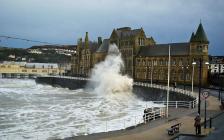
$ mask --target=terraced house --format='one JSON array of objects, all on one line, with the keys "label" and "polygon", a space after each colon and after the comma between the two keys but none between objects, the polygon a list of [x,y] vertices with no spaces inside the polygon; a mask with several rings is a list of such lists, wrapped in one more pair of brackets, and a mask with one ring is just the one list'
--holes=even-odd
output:
[{"label": "terraced house", "polygon": [[[182,83],[191,83],[193,78],[195,84],[198,84],[199,72],[199,59],[203,60],[201,64],[202,76],[202,84],[206,84],[208,75],[208,66],[204,63],[208,61],[208,48],[209,42],[208,40],[202,24],[200,23],[196,32],[197,33],[192,33],[191,37],[189,41],[176,43],[158,44],[154,41],[153,37],[146,37],[144,30],[142,28],[138,29],[132,29],[129,27],[118,28],[113,30],[109,39],[104,39],[103,41],[99,41],[93,45],[89,45],[91,42],[85,39],[85,43],[79,43],[82,41],[78,41],[78,48],[77,54],[73,56],[74,68],[74,75],[79,74],[89,76],[91,69],[97,63],[103,61],[107,54],[108,49],[110,44],[115,43],[118,47],[122,55],[124,61],[125,67],[122,74],[127,74],[132,77],[137,81],[144,81],[163,82],[167,82],[168,66],[168,49],[170,45],[171,51],[171,65],[170,78],[171,82]],[[196,64],[192,66],[192,62],[196,62]]]}]

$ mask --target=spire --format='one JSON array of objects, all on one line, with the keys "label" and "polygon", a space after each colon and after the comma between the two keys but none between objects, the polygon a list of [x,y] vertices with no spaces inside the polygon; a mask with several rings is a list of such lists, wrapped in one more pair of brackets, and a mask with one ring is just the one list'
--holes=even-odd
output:
[{"label": "spire", "polygon": [[193,42],[208,43],[210,42],[208,40],[206,34],[204,30],[201,21],[198,27],[197,31],[194,37]]},{"label": "spire", "polygon": [[86,32],[85,41],[85,48],[89,48],[89,41],[88,36],[88,32]]},{"label": "spire", "polygon": [[190,42],[193,42],[194,40],[194,38],[195,36],[193,31],[190,39]]},{"label": "spire", "polygon": [[77,48],[78,50],[82,49],[82,38],[79,38],[77,42]]}]

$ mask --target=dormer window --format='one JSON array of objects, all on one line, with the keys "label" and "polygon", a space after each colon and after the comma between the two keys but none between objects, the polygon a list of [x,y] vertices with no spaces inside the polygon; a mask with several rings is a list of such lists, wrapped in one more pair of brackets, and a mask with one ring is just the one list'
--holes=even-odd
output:
[{"label": "dormer window", "polygon": [[202,46],[197,46],[197,50],[198,52],[202,52]]}]

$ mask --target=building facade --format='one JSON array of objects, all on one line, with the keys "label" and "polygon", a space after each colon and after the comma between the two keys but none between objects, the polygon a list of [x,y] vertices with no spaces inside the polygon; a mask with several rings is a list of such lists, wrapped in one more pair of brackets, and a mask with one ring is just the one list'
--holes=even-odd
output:
[{"label": "building facade", "polygon": [[210,73],[213,74],[224,74],[224,57],[222,56],[211,56],[210,59]]},{"label": "building facade", "polygon": [[77,43],[77,47],[76,54],[72,56],[72,61],[71,59],[72,65],[71,64],[72,71],[72,75],[75,76],[81,76],[86,77],[90,76],[91,70],[93,68],[94,64],[94,54],[96,51],[99,45],[97,42],[93,42],[89,41],[88,32],[86,32],[86,34],[84,42],[83,43],[82,38],[79,39]]},{"label": "building facade", "polygon": [[4,75],[8,75],[13,77],[14,76],[16,77],[18,75],[20,77],[32,75],[38,76],[55,75],[63,75],[65,74],[65,70],[63,68],[59,67],[58,68],[58,64],[52,63],[36,63],[18,62],[4,62],[0,64],[0,74]]},{"label": "building facade", "polygon": [[152,37],[148,38],[147,38],[143,29],[142,28],[138,29],[133,29],[133,30],[129,27],[124,27],[122,28],[114,29],[113,32],[112,31],[109,41],[110,39],[110,44],[115,43],[118,47],[121,53],[123,61],[124,61],[124,67],[125,65],[124,73],[130,75],[128,76],[134,77],[134,60],[138,53],[141,47],[155,44],[155,42],[153,38]]},{"label": "building facade", "polygon": [[[144,30],[142,28],[133,30],[129,27],[119,28],[113,30],[109,39],[105,39],[94,49],[91,47],[86,47],[87,41],[85,38],[85,45],[79,41],[79,47],[77,53],[73,58],[74,66],[73,68],[77,74],[77,72],[87,75],[86,76],[90,74],[91,68],[97,63],[104,60],[107,54],[108,49],[110,44],[115,43],[118,47],[121,53],[124,63],[125,67],[122,73],[130,76],[136,81],[144,81],[163,82],[167,82],[168,68],[168,49],[170,45],[171,51],[171,59],[170,78],[171,82],[191,84],[193,78],[195,84],[198,84],[199,74],[200,69],[199,64],[201,61],[202,84],[206,84],[208,75],[208,66],[204,63],[209,61],[208,58],[208,48],[209,42],[207,38],[206,34],[201,23],[200,23],[196,32],[197,33],[192,33],[191,39],[187,42],[174,43],[162,44],[157,44],[152,37],[146,37]],[[91,49],[91,48],[95,51],[83,51]],[[192,62],[196,62],[196,65],[192,65]]]}]

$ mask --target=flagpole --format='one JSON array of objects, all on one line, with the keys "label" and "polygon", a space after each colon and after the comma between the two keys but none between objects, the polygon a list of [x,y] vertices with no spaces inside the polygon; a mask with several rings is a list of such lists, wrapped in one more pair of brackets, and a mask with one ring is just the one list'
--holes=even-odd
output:
[{"label": "flagpole", "polygon": [[167,100],[166,109],[166,113],[167,119],[169,114],[168,113],[169,99],[169,89],[170,75],[170,44],[169,47],[169,52],[168,65],[168,75],[167,88]]}]

